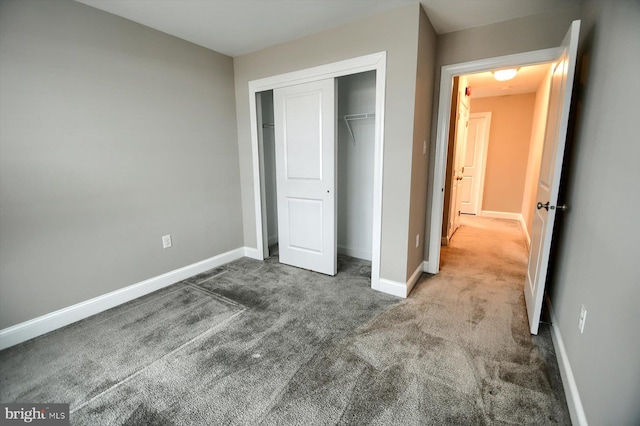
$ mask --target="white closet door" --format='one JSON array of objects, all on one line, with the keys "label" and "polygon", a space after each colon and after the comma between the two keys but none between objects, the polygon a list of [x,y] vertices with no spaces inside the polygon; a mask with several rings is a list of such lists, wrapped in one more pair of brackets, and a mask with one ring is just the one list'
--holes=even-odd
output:
[{"label": "white closet door", "polygon": [[274,90],[274,119],[276,146],[276,170],[279,250],[280,262],[334,276],[337,270],[336,247],[336,204],[335,189],[336,185],[335,130],[335,87],[334,78]]}]

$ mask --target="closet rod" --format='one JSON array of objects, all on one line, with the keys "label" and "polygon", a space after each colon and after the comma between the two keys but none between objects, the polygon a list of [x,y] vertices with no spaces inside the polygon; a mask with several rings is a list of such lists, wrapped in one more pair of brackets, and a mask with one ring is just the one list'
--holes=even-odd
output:
[{"label": "closet rod", "polygon": [[347,126],[349,132],[352,137],[353,141],[354,145],[355,143],[355,136],[351,127],[348,121],[361,120],[369,118],[374,118],[376,114],[372,113],[361,113],[359,114],[351,114],[345,115],[341,117],[344,121]]},{"label": "closet rod", "polygon": [[373,118],[375,117],[375,113],[361,113],[359,114],[350,114],[342,116],[341,118],[348,121],[355,120],[359,120],[369,118]]}]

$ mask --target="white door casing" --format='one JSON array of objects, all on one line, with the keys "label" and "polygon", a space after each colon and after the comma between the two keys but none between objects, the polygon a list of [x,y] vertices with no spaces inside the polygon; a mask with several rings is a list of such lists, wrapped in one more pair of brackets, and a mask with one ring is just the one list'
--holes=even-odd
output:
[{"label": "white door casing", "polygon": [[336,246],[336,201],[335,114],[335,80],[331,78],[280,88],[274,90],[274,121],[276,145],[276,166],[279,254],[280,262],[334,276],[337,271]]},{"label": "white door casing", "polygon": [[484,168],[486,164],[486,155],[490,128],[491,112],[483,112],[481,113],[471,113],[469,119],[469,127],[466,140],[465,149],[464,170],[463,179],[461,185],[461,213],[477,215],[481,209],[482,197],[482,190],[484,183]]},{"label": "white door casing", "polygon": [[561,45],[561,52],[554,65],[551,83],[543,152],[537,192],[537,200],[538,204],[533,221],[529,259],[524,291],[531,334],[537,335],[547,275],[555,218],[558,211],[557,204],[567,133],[580,25],[579,21],[574,20]]}]

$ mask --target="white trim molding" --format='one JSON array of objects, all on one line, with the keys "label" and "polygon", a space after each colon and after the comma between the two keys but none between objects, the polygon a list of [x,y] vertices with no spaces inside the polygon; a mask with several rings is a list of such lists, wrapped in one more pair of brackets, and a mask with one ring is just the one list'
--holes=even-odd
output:
[{"label": "white trim molding", "polygon": [[523,234],[524,234],[526,242],[527,248],[527,252],[530,248],[531,238],[524,219],[524,216],[521,214],[519,219]]},{"label": "white trim molding", "polygon": [[372,251],[371,256],[372,267],[371,282],[372,289],[376,287],[380,278],[380,266],[382,215],[382,194],[385,105],[386,81],[386,52],[384,51],[350,59],[250,81],[248,85],[253,178],[255,227],[257,245],[255,249],[264,259],[267,255],[267,247],[263,247],[267,239],[267,232],[266,227],[263,223],[265,216],[262,211],[266,209],[264,186],[261,182],[261,151],[259,143],[256,95],[264,91],[325,79],[349,75],[372,70],[376,71],[375,120],[373,199]]},{"label": "white trim molding", "polygon": [[372,282],[372,289],[402,298],[407,298],[424,271],[424,266],[425,262],[421,262],[406,283],[380,278],[374,287]]},{"label": "white trim molding", "polygon": [[559,48],[546,49],[490,58],[443,66],[441,70],[437,127],[436,132],[434,174],[431,193],[431,221],[429,227],[429,273],[437,274],[439,272],[440,256],[441,233],[443,216],[445,175],[446,175],[447,152],[449,134],[450,111],[454,76],[481,72],[504,67],[530,65],[555,61],[558,56]]},{"label": "white trim molding", "polygon": [[13,346],[109,309],[176,283],[190,277],[240,258],[245,255],[246,248],[238,248],[192,264],[108,293],[41,316],[13,326],[0,330],[0,350]]},{"label": "white trim molding", "polygon": [[429,262],[427,261],[423,261],[423,272],[428,272],[429,268]]},{"label": "white trim molding", "polygon": [[245,257],[246,257],[258,260],[264,260],[264,256],[262,254],[258,249],[249,247],[243,247],[242,249]]},{"label": "white trim molding", "polygon": [[585,412],[581,400],[574,375],[571,368],[568,356],[559,327],[550,299],[545,296],[552,323],[551,330],[551,334],[557,357],[559,368],[572,423],[572,424],[582,426],[588,426]]},{"label": "white trim molding", "polygon": [[523,221],[521,213],[507,212],[491,211],[485,210],[481,210],[479,216],[483,217],[503,219],[514,220],[521,222]]}]

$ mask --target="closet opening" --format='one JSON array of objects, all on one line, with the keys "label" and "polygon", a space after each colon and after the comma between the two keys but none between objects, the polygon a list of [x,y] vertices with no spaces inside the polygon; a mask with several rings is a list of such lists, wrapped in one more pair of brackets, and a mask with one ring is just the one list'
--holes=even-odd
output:
[{"label": "closet opening", "polygon": [[[351,257],[367,263],[373,261],[374,245],[374,201],[376,146],[376,70],[372,70],[353,74],[335,77],[334,121],[335,139],[335,219],[338,272]],[[260,181],[264,197],[263,212],[264,240],[267,247],[266,254],[271,257],[279,254],[279,229],[285,225],[278,213],[278,193],[276,133],[276,121],[274,111],[274,90],[266,90],[256,93],[256,109],[258,145],[260,156]],[[367,277],[371,276],[371,272],[367,272]]]}]

